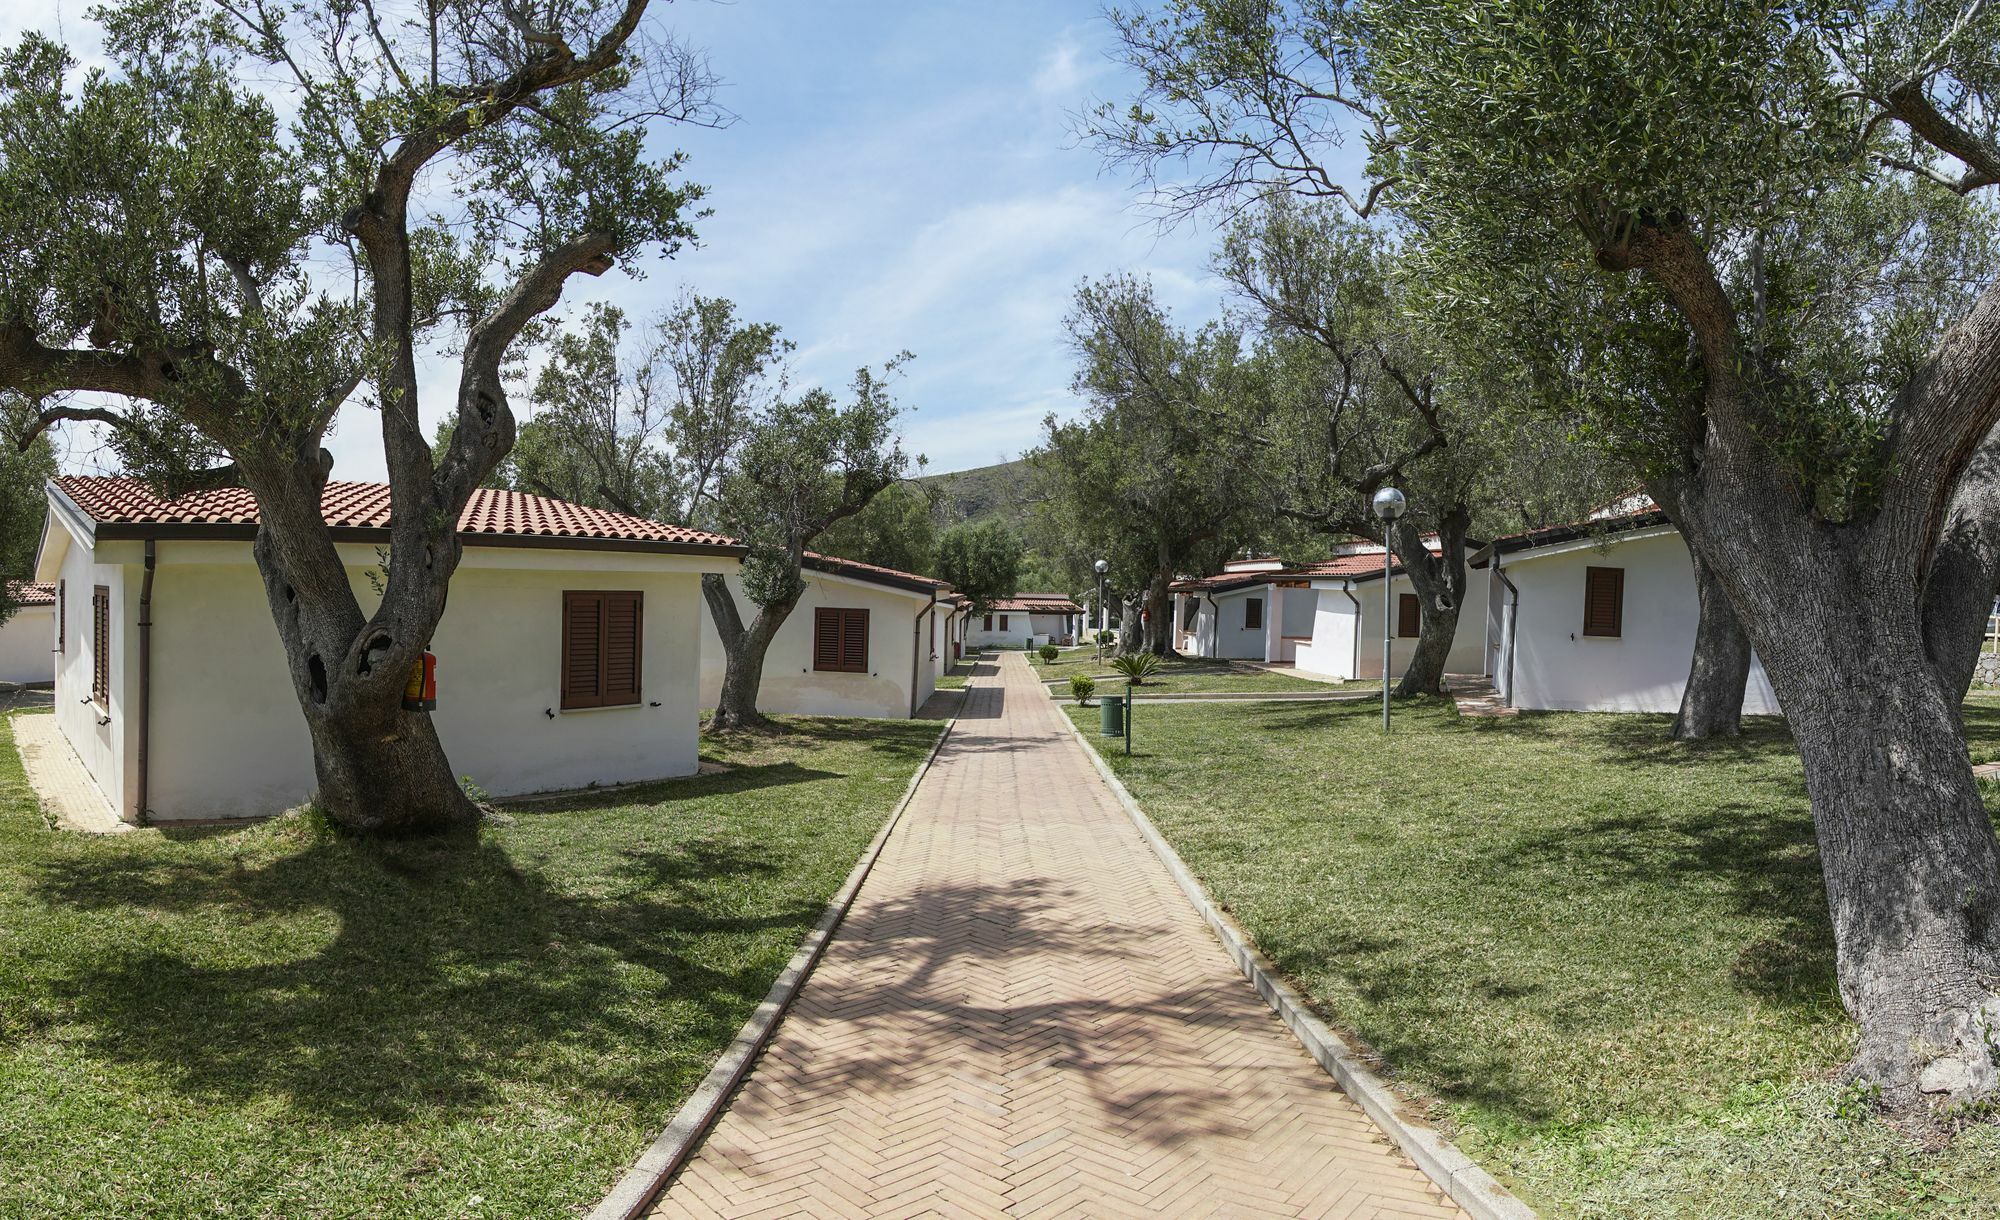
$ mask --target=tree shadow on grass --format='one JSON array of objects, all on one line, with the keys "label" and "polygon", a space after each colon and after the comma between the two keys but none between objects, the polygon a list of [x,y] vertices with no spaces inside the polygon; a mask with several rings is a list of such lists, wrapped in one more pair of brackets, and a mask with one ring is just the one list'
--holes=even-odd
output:
[{"label": "tree shadow on grass", "polygon": [[231,858],[54,857],[30,872],[35,900],[113,916],[126,934],[70,948],[49,982],[89,1054],[161,1080],[186,1095],[227,1103],[278,1102],[305,1118],[345,1125],[400,1122],[441,1110],[474,1112],[505,1105],[525,1087],[545,1106],[553,1094],[655,1106],[701,1072],[767,989],[773,969],[743,942],[763,936],[780,961],[820,913],[817,904],[790,902],[743,914],[725,895],[775,868],[748,846],[702,841],[683,851],[622,851],[600,875],[566,887],[494,843],[375,843],[329,838],[254,866]]},{"label": "tree shadow on grass", "polygon": [[550,795],[502,798],[495,802],[513,816],[531,816],[554,813],[568,814],[583,810],[669,803],[844,777],[842,773],[817,769],[788,761],[752,766],[732,767],[724,771],[600,790],[587,789]]}]

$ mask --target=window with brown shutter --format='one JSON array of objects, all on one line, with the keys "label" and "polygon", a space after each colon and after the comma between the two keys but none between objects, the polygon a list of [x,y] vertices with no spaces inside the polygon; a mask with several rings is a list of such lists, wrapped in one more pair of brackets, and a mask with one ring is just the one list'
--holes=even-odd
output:
[{"label": "window with brown shutter", "polygon": [[864,609],[822,607],[815,611],[813,667],[817,671],[866,673],[869,667],[869,611]]},{"label": "window with brown shutter", "polygon": [[1421,609],[1418,596],[1412,593],[1399,594],[1397,636],[1401,638],[1415,638],[1420,635],[1421,621]]},{"label": "window with brown shutter", "polygon": [[110,669],[110,592],[107,586],[95,586],[92,601],[92,699],[101,706],[108,708]]},{"label": "window with brown shutter", "polygon": [[563,609],[560,705],[565,709],[634,705],[641,701],[643,595],[635,591],[564,591]]},{"label": "window with brown shutter", "polygon": [[61,653],[66,651],[66,580],[59,580],[57,600],[58,612],[58,633],[55,651]]},{"label": "window with brown shutter", "polygon": [[1259,598],[1247,598],[1245,603],[1244,626],[1245,630],[1260,629],[1264,626],[1263,611],[1263,600]]},{"label": "window with brown shutter", "polygon": [[984,616],[983,630],[989,631],[993,630],[993,615],[989,613]]},{"label": "window with brown shutter", "polygon": [[1583,634],[1587,636],[1618,637],[1622,636],[1622,598],[1624,569],[1613,567],[1586,567]]},{"label": "window with brown shutter", "polygon": [[1006,614],[1001,614],[999,620],[999,627],[1002,632],[1009,630],[1009,616]]}]

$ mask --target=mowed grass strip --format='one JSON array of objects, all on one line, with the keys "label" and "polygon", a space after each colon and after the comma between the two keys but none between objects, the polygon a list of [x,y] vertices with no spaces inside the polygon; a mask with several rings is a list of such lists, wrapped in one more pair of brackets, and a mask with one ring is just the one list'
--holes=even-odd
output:
[{"label": "mowed grass strip", "polygon": [[704,755],[731,770],[572,802],[519,806],[475,843],[375,843],[327,833],[299,816],[251,826],[90,837],[48,831],[25,784],[8,722],[0,718],[0,1216],[570,1216],[599,1197],[696,1085],[766,991],[892,808],[941,729],[937,724],[796,718],[781,736],[704,739]]},{"label": "mowed grass strip", "polygon": [[[1177,694],[1240,692],[1245,693],[1297,692],[1304,693],[1335,693],[1350,685],[1358,688],[1371,685],[1324,682],[1271,671],[1252,665],[1220,660],[1185,658],[1165,660],[1140,686],[1140,693]],[[1123,691],[1126,679],[1105,663],[1098,663],[1089,653],[1083,653],[1080,661],[1063,659],[1050,666],[1031,654],[1031,660],[1039,676],[1059,695],[1067,695],[1069,678],[1076,673],[1091,676],[1102,689]]]},{"label": "mowed grass strip", "polygon": [[[1812,824],[1796,752],[1780,722],[1760,719],[1740,741],[1690,748],[1667,744],[1668,717],[1556,714],[1461,720],[1444,700],[1397,701],[1393,733],[1382,734],[1377,704],[1165,705],[1140,715],[1132,755],[1102,753],[1193,870],[1333,1023],[1358,1035],[1469,1152],[1548,1217],[1957,1217],[2000,1214],[2000,1127],[1975,1124],[1935,1151],[1895,1130],[1832,1080],[1855,1035],[1840,1006]],[[1974,702],[1965,712],[1974,751],[2000,744],[2000,706]],[[1070,713],[1094,735],[1095,711]]]}]

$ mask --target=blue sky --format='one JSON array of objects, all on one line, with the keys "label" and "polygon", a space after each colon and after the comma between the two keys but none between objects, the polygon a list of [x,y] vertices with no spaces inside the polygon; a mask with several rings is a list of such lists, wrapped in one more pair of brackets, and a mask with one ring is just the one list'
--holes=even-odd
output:
[{"label": "blue sky", "polygon": [[[841,385],[856,367],[908,349],[917,355],[898,393],[909,408],[905,440],[937,473],[1014,458],[1036,442],[1044,415],[1075,412],[1061,319],[1078,278],[1123,269],[1145,272],[1182,322],[1198,322],[1216,312],[1222,291],[1205,272],[1211,235],[1190,230],[1161,235],[1131,207],[1131,186],[1067,137],[1065,115],[1098,95],[1123,97],[1129,85],[1104,57],[1110,34],[1091,3],[952,0],[681,0],[658,8],[663,23],[706,51],[726,84],[721,100],[739,119],[725,130],[662,129],[660,142],[689,152],[688,175],[711,191],[699,245],[635,282],[617,273],[571,286],[565,308],[592,298],[612,299],[640,318],[659,311],[683,285],[736,300],[746,317],[777,322],[798,346],[794,372],[799,381]],[[372,415],[350,408],[333,437],[337,478],[381,478],[380,444]],[[60,16],[71,38],[89,37],[83,0],[16,0],[0,18],[0,37]],[[440,360],[425,371],[427,416],[438,418],[448,405],[454,367]],[[86,446],[76,446],[71,461],[81,469],[96,464]]]}]

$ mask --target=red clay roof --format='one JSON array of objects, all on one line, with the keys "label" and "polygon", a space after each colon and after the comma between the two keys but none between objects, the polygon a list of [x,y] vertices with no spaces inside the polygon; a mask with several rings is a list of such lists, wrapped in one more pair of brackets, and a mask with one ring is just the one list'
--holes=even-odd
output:
[{"label": "red clay roof", "polygon": [[[1580,521],[1541,527],[1495,538],[1490,545],[1490,553],[1509,554],[1597,535],[1606,535],[1671,523],[1650,496],[1638,491],[1590,511],[1591,515]],[[1605,510],[1630,502],[1635,506],[1623,513],[1609,513]],[[1473,566],[1485,566],[1484,557]]]},{"label": "red clay roof", "polygon": [[[1289,566],[1281,570],[1245,572],[1227,572],[1214,576],[1174,581],[1170,587],[1173,591],[1203,593],[1224,592],[1282,581],[1322,578],[1368,579],[1381,577],[1384,559],[1380,552],[1341,556],[1319,562]],[[1403,567],[1399,561],[1393,564],[1393,571],[1400,573]]]},{"label": "red clay roof", "polygon": [[839,557],[810,552],[805,552],[805,566],[812,569],[870,582],[917,591],[947,591],[952,587],[946,582],[917,574]]},{"label": "red clay roof", "polygon": [[1081,613],[1083,608],[1064,594],[1028,593],[1009,598],[996,600],[987,608],[994,611],[1038,613],[1050,614]]},{"label": "red clay roof", "polygon": [[[469,542],[495,542],[504,539],[610,545],[615,549],[650,549],[688,551],[741,550],[740,545],[725,536],[525,493],[482,488],[475,491],[459,518],[458,531]],[[172,501],[162,500],[142,480],[120,477],[59,476],[52,484],[100,526],[134,527],[100,532],[100,536],[145,536],[163,525],[198,534],[210,526],[218,536],[231,536],[258,524],[256,495],[243,487],[196,492]],[[384,483],[330,482],[323,492],[322,511],[329,528],[384,531],[390,523],[390,486]]]},{"label": "red clay roof", "polygon": [[46,582],[10,581],[7,587],[7,595],[19,606],[53,605],[56,597],[55,584]]}]

